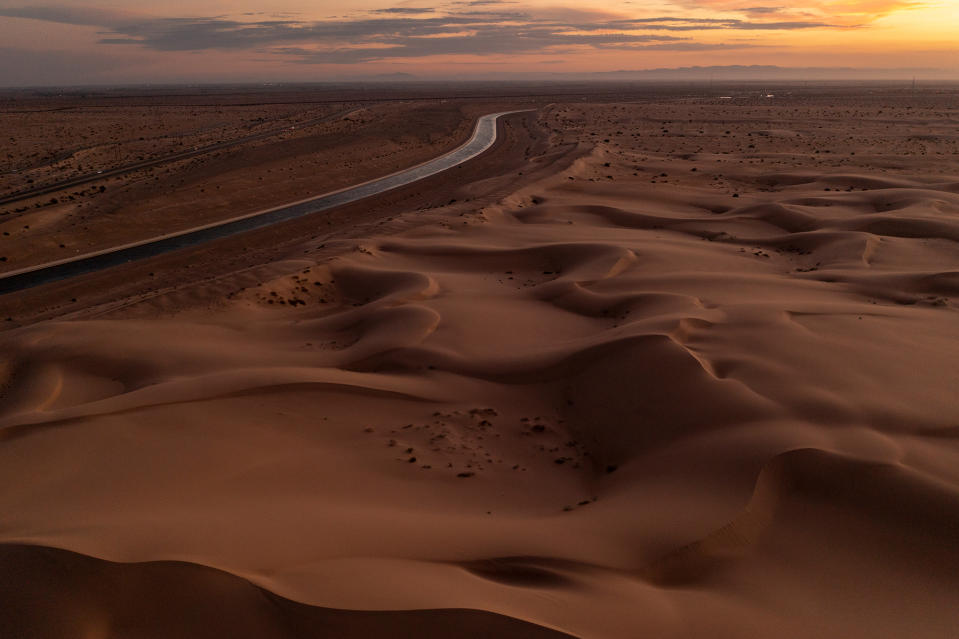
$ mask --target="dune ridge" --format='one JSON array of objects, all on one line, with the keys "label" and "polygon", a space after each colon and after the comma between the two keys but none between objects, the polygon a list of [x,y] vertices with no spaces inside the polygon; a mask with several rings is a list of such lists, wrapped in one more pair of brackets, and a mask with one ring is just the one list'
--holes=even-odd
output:
[{"label": "dune ridge", "polygon": [[[19,584],[26,570],[45,579],[18,595],[31,602],[55,590],[57,606],[76,605],[95,631],[149,637],[156,628],[298,638],[324,631],[345,636],[438,636],[723,637],[951,637],[959,623],[959,481],[957,307],[959,260],[959,176],[802,166],[793,170],[755,164],[737,170],[737,192],[716,193],[714,167],[702,159],[667,156],[640,177],[633,151],[602,142],[496,200],[398,214],[391,232],[359,237],[333,258],[289,260],[261,280],[241,272],[204,289],[210,301],[151,318],[127,308],[101,316],[38,323],[0,333],[4,357],[0,463],[0,583]],[[0,620],[63,637],[67,606],[44,627],[41,609]],[[538,117],[547,130],[578,107],[609,116],[621,107],[553,105]],[[138,608],[124,589],[169,608]],[[657,179],[683,169],[685,183]]]},{"label": "dune ridge", "polygon": [[[15,636],[46,637],[74,636],[209,637],[367,637],[371,636],[418,637],[450,633],[463,637],[563,637],[568,635],[506,617],[478,611],[445,609],[408,612],[367,612],[324,609],[297,604],[222,572],[183,562],[111,563],[59,549],[0,544],[0,569],[3,573],[28,577],[14,589],[6,580],[0,588],[6,607],[14,613],[5,615],[5,632]],[[239,613],[223,615],[223,609]]]}]

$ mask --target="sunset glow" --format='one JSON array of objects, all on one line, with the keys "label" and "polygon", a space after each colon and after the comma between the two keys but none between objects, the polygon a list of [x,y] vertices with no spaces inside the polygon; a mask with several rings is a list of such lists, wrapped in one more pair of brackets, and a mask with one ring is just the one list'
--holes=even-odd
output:
[{"label": "sunset glow", "polygon": [[227,2],[208,0],[172,3],[69,0],[43,5],[14,0],[0,2],[0,35],[3,39],[0,82],[4,84],[200,81],[208,80],[263,81],[346,79],[401,73],[427,78],[465,77],[504,72],[521,75],[594,72],[670,67],[763,64],[796,67],[925,68],[947,77],[959,67],[959,48],[953,35],[959,22],[959,3],[952,0],[806,0],[795,6],[760,6],[753,0],[678,0],[672,3],[636,1],[466,0],[439,3],[370,1],[352,4],[346,12],[338,2],[299,2],[292,0]]}]

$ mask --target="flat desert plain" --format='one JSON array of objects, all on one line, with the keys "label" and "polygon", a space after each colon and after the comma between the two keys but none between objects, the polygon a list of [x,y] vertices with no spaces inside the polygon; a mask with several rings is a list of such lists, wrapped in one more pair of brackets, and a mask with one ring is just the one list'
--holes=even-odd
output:
[{"label": "flat desert plain", "polygon": [[[959,89],[953,87],[633,87],[591,98],[575,95],[343,103],[317,107],[244,107],[245,119],[331,118],[314,126],[110,181],[93,196],[38,206],[10,203],[1,223],[5,271],[64,257],[60,245],[87,249],[297,199],[411,165],[462,143],[479,113],[533,108],[501,119],[496,146],[461,167],[353,205],[151,259],[0,296],[3,401],[0,422],[0,623],[5,637],[384,637],[793,638],[956,637],[959,614]],[[238,131],[239,110],[191,124]],[[34,157],[36,183],[71,170]],[[158,107],[157,137],[185,125]]]}]

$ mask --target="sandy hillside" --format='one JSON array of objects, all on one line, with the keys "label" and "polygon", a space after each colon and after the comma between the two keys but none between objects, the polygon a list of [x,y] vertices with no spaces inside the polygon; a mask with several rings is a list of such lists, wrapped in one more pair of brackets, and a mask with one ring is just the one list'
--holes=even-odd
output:
[{"label": "sandy hillside", "polygon": [[959,189],[954,112],[936,102],[904,119],[897,104],[863,103],[852,127],[824,104],[733,106],[715,103],[551,105],[538,114],[553,148],[577,146],[563,167],[496,200],[458,208],[396,212],[398,232],[364,237],[332,259],[292,253],[260,282],[242,278],[163,318],[112,315],[41,322],[0,333],[5,378],[0,433],[0,598],[0,622],[24,637],[580,636],[585,637],[954,637],[959,623],[959,249]]}]

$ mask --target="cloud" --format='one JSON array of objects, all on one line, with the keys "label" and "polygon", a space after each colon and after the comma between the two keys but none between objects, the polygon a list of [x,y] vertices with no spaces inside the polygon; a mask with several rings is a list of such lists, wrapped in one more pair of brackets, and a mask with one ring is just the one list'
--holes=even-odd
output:
[{"label": "cloud", "polygon": [[38,20],[72,25],[110,27],[122,25],[131,18],[130,14],[122,12],[85,7],[51,6],[28,6],[20,7],[0,8],[0,16]]},{"label": "cloud", "polygon": [[656,17],[625,19],[603,12],[563,8],[512,10],[504,0],[473,0],[457,3],[464,8],[440,11],[431,7],[398,7],[375,10],[362,17],[308,22],[294,16],[272,16],[268,19],[238,20],[222,16],[208,17],[157,18],[119,12],[61,7],[25,7],[0,9],[0,15],[103,28],[100,44],[113,46],[132,45],[156,51],[246,50],[289,57],[300,63],[351,64],[390,59],[456,55],[493,56],[611,49],[632,50],[695,50],[718,45],[699,45],[691,39],[692,32],[714,31],[799,30],[833,26],[820,20],[745,20],[740,18],[694,17]]},{"label": "cloud", "polygon": [[763,45],[743,43],[738,44],[716,43],[707,43],[683,41],[679,42],[663,43],[643,46],[643,50],[676,51],[681,51],[685,52],[698,51],[737,50],[741,49],[756,48]]},{"label": "cloud", "polygon": [[653,18],[627,19],[587,26],[581,28],[605,29],[614,28],[625,30],[682,31],[739,30],[794,30],[818,28],[835,28],[836,25],[816,20],[779,21],[775,22],[760,21],[756,22],[732,18],[696,18],[654,17]]},{"label": "cloud", "polygon": [[395,14],[412,15],[428,13],[433,13],[437,10],[434,8],[416,8],[394,7],[392,8],[375,9],[370,12],[376,14]]},{"label": "cloud", "polygon": [[792,17],[801,16],[815,16],[834,25],[858,25],[871,23],[894,12],[920,9],[935,5],[938,0],[799,0],[789,6],[776,7],[750,6],[750,0],[671,0],[677,5],[688,11],[706,10],[724,12],[736,12],[759,16],[775,13]]},{"label": "cloud", "polygon": [[554,53],[573,50],[583,46],[595,49],[627,49],[651,42],[662,43],[678,41],[682,39],[669,35],[598,34],[557,34],[547,29],[531,29],[527,27],[501,28],[480,31],[476,33],[435,38],[414,38],[396,37],[380,38],[376,47],[351,46],[323,49],[315,49],[304,47],[289,47],[273,49],[277,53],[292,56],[300,63],[350,64],[395,58],[416,58],[441,55],[511,55],[542,52],[547,49]]}]

